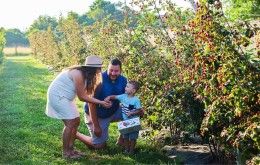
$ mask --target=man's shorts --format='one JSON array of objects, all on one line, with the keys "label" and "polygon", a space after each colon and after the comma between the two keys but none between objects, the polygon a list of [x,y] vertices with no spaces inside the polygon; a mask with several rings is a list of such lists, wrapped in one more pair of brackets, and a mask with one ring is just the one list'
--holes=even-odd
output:
[{"label": "man's shorts", "polygon": [[111,122],[116,121],[122,120],[122,112],[120,108],[111,116],[111,117],[103,119],[102,118],[98,118],[98,121],[100,126],[102,130],[102,135],[99,137],[98,137],[94,134],[93,127],[93,122],[91,120],[89,115],[85,113],[85,117],[84,115],[86,125],[87,125],[89,131],[92,138],[92,143],[95,144],[100,144],[105,143],[108,139],[108,132],[109,126]]}]

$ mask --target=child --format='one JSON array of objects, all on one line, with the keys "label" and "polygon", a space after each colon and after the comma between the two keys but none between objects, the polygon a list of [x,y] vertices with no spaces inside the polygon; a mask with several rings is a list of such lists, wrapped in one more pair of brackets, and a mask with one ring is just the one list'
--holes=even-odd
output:
[{"label": "child", "polygon": [[[126,86],[125,89],[125,94],[117,95],[112,95],[105,98],[105,101],[108,101],[112,99],[116,99],[120,101],[122,110],[122,114],[123,120],[125,120],[137,117],[139,116],[141,109],[141,104],[139,99],[135,94],[139,88],[139,84],[135,81],[129,81]],[[138,138],[139,131],[134,131],[136,132],[126,133],[128,134],[123,134],[125,152],[130,153],[128,154],[133,154],[134,152],[135,147],[137,138]]]}]

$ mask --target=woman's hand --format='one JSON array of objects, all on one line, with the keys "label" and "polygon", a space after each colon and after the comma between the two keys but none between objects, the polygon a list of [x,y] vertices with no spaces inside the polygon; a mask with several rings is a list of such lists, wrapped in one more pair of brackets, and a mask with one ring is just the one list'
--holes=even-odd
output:
[{"label": "woman's hand", "polygon": [[110,96],[107,96],[104,100],[104,101],[109,102],[110,100]]},{"label": "woman's hand", "polygon": [[108,108],[110,108],[112,105],[111,101],[101,101],[101,103],[100,103],[103,107]]}]

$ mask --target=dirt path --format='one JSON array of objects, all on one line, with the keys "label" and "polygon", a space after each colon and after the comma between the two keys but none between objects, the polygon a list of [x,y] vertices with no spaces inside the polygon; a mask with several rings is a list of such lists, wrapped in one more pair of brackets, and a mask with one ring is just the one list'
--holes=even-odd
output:
[{"label": "dirt path", "polygon": [[190,144],[188,145],[182,145],[168,146],[164,146],[162,149],[162,150],[168,157],[173,159],[180,158],[184,164],[192,164],[196,165],[201,164],[212,164],[212,159],[209,147],[206,145]]}]

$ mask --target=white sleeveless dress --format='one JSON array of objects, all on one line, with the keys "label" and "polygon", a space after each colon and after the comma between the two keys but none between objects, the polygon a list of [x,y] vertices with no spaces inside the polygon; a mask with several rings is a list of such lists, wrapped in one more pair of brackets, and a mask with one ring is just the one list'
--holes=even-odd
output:
[{"label": "white sleeveless dress", "polygon": [[75,104],[74,100],[76,96],[75,84],[74,83],[72,79],[69,75],[67,70],[62,72],[53,80],[48,89],[47,96],[46,115],[53,118],[62,119],[74,119],[78,117],[79,117],[79,113],[77,110],[76,104]]}]

